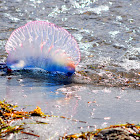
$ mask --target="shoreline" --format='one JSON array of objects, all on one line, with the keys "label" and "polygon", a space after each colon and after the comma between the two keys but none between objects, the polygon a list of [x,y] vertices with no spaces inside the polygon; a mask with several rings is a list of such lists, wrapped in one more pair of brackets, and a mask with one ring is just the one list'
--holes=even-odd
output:
[{"label": "shoreline", "polygon": [[[69,120],[71,119],[63,116],[45,115],[46,114],[42,112],[40,107],[35,107],[37,108],[32,111],[26,112],[28,111],[19,111],[15,109],[19,106],[10,104],[5,101],[0,101],[0,119],[1,125],[0,134],[0,138],[9,138],[11,135],[12,134],[14,138],[14,135],[20,135],[20,137],[27,135],[29,139],[34,137],[37,138],[41,138],[41,131],[39,135],[39,133],[30,132],[26,127],[26,123],[22,123],[26,120],[29,119],[29,126],[31,125],[30,122],[35,119],[34,118],[38,120],[35,124],[37,125],[40,124],[39,128],[40,127],[43,125],[47,125],[48,123],[43,122],[41,118],[45,119],[49,117],[56,118],[60,118],[64,120],[62,121]],[[75,139],[79,140],[86,139],[92,140],[109,139],[117,140],[118,139],[122,139],[128,140],[126,139],[138,140],[140,137],[140,124],[135,125],[135,124],[126,123],[126,124],[111,125],[111,126],[99,129],[97,129],[93,131],[78,133],[70,135],[65,134],[62,136],[60,136],[56,137],[60,140],[68,140]],[[16,122],[16,121],[20,122],[20,124],[13,126],[12,123]],[[74,119],[70,121],[76,121]],[[21,122],[18,120],[22,120]]]}]

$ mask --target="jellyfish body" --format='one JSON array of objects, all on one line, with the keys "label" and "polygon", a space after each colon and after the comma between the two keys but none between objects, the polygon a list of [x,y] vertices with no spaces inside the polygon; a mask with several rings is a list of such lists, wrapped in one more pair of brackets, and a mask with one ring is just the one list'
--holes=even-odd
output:
[{"label": "jellyfish body", "polygon": [[26,24],[26,25],[19,28],[14,31],[13,32],[8,40],[6,45],[5,47],[8,54],[7,60],[6,63],[9,68],[13,70],[25,69],[36,68],[40,68],[50,72],[60,72],[64,73],[68,75],[72,75],[75,71],[75,68],[78,64],[80,60],[80,55],[79,48],[76,41],[69,32],[62,28],[55,25],[54,24],[43,21],[34,21]]}]

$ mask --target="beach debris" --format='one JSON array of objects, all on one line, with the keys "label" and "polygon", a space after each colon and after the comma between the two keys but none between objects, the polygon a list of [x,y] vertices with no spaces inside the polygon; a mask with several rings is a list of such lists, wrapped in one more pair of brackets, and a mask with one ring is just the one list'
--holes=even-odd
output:
[{"label": "beach debris", "polygon": [[[27,123],[23,123],[19,125],[14,125],[13,127],[12,123],[19,120],[28,119],[33,119],[33,117],[40,117],[44,118],[49,117],[55,117],[65,119],[76,122],[84,123],[87,124],[87,122],[70,118],[64,117],[65,116],[46,115],[42,112],[40,107],[37,106],[34,110],[29,112],[25,111],[19,111],[14,108],[17,108],[19,106],[7,103],[4,99],[4,101],[0,101],[0,138],[5,138],[5,137],[15,133],[20,133],[33,136],[36,137],[40,137],[40,135],[36,134],[35,134],[32,132],[26,132],[26,128],[23,126]],[[92,140],[107,139],[111,139],[116,140],[120,139],[124,140],[125,139],[139,140],[140,138],[140,124],[135,125],[135,124],[126,123],[126,124],[111,125],[111,126],[105,128],[99,129],[94,129],[93,131],[87,132],[83,132],[70,135],[63,134],[65,135],[61,137],[58,137],[59,140],[73,140],[71,139],[80,140]],[[35,123],[36,124],[47,125],[50,123],[37,120]],[[111,118],[107,117],[103,119],[109,119]]]},{"label": "beach debris", "polygon": [[112,140],[120,140],[118,139],[125,140],[139,140],[140,138],[140,127],[139,123],[138,125],[127,123],[125,124],[111,125],[111,126],[101,129],[97,129],[93,131],[89,132],[83,132],[74,134],[61,137],[59,140],[107,140],[105,139]]}]

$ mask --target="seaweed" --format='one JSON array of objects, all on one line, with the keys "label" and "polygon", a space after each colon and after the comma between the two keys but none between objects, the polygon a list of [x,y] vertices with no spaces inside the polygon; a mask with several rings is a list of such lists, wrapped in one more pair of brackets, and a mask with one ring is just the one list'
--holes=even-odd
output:
[{"label": "seaweed", "polygon": [[[73,121],[77,122],[86,123],[86,122],[69,118],[62,116],[46,115],[42,112],[40,107],[37,106],[34,110],[29,112],[23,111],[19,111],[15,109],[15,108],[19,107],[17,105],[13,105],[8,103],[4,100],[5,101],[0,101],[0,138],[2,138],[10,134],[15,133],[20,133],[37,137],[41,137],[39,135],[31,133],[32,132],[25,132],[25,130],[24,125],[27,123],[23,123],[20,125],[11,126],[11,124],[15,121],[25,119],[31,119],[35,116],[44,118],[49,117],[56,117]],[[68,135],[65,134],[65,135],[57,139],[62,140],[69,140],[76,139],[74,140],[82,139],[86,140],[99,139],[122,139],[130,139],[130,137],[133,137],[135,139],[140,139],[140,124],[134,125],[136,124],[131,124],[127,122],[126,124],[111,125],[108,127],[100,129],[97,129],[93,131],[89,132],[84,132]],[[45,122],[39,121],[37,121],[33,124],[41,124],[45,125],[50,124]]]},{"label": "seaweed", "polygon": [[127,124],[123,124],[111,125],[108,127],[100,129],[96,129],[95,131],[87,132],[83,132],[74,134],[61,137],[59,140],[73,140],[71,139],[79,140],[83,139],[85,140],[89,140],[96,139],[94,140],[101,139],[111,139],[113,138],[115,140],[122,138],[120,139],[130,139],[130,137],[133,137],[135,139],[140,139],[140,125],[131,124],[129,123],[125,123]]},{"label": "seaweed", "polygon": [[[0,138],[5,136],[11,133],[16,133],[20,132],[26,134],[35,136],[39,137],[39,136],[28,132],[20,131],[24,129],[24,124],[21,125],[11,126],[11,123],[17,120],[22,119],[27,119],[32,117],[30,116],[41,116],[39,117],[45,116],[43,112],[42,112],[40,107],[37,106],[34,110],[29,112],[23,111],[18,111],[14,109],[19,106],[16,105],[8,104],[5,100],[4,101],[0,101]],[[38,121],[37,123],[39,123]]]}]

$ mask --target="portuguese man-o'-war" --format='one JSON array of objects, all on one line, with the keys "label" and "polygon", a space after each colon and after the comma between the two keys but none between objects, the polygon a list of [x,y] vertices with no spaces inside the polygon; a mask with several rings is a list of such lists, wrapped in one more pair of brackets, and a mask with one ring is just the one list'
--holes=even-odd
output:
[{"label": "portuguese man-o'-war", "polygon": [[30,69],[39,68],[45,70],[49,72],[54,72],[63,73],[67,75],[67,76],[71,76],[75,71],[75,67],[77,66],[80,61],[80,53],[78,45],[76,41],[70,33],[63,28],[62,27],[58,27],[55,25],[51,23],[49,23],[45,21],[32,21],[34,22],[30,22],[14,31],[13,32],[7,42],[5,47],[8,54],[6,64],[9,70],[15,70]]}]

